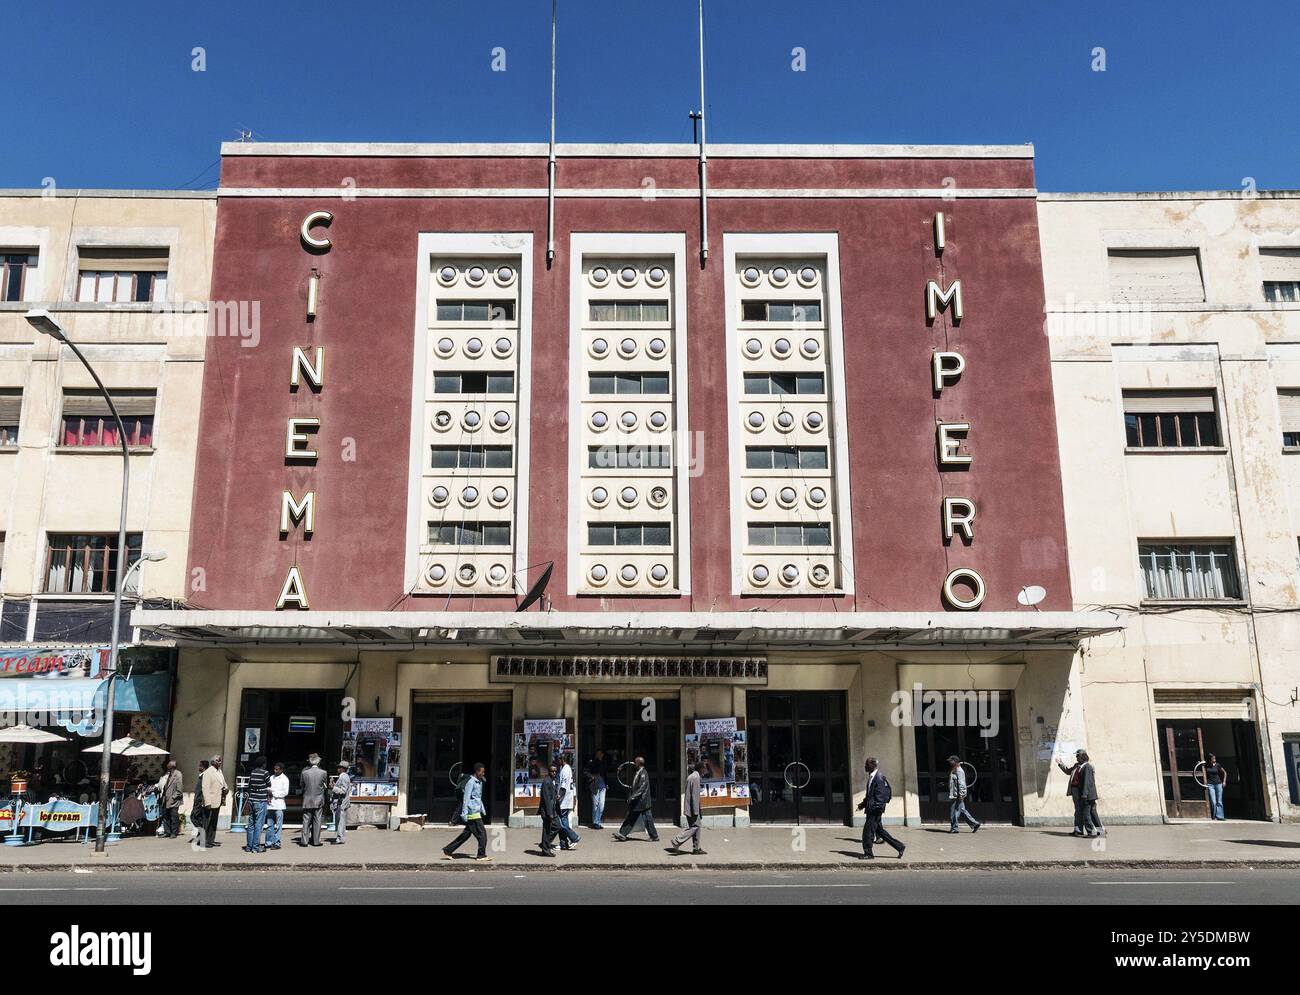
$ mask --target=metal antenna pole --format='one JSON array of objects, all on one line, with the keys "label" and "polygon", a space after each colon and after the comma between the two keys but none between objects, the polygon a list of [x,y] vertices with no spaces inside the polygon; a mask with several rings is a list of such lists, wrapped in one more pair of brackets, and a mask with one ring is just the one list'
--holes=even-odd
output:
[{"label": "metal antenna pole", "polygon": [[699,0],[699,64],[700,86],[699,131],[699,166],[701,209],[701,245],[700,249],[701,265],[707,262],[709,251],[707,191],[707,168],[704,59],[704,0]]},{"label": "metal antenna pole", "polygon": [[557,0],[552,0],[551,51],[550,131],[548,166],[548,226],[547,249],[547,266],[550,267],[555,257],[554,220],[556,173],[557,166],[556,155],[556,24]]}]

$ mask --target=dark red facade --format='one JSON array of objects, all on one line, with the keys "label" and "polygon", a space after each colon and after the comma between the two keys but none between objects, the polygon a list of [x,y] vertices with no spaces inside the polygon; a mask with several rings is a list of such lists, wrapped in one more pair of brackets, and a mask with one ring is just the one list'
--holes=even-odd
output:
[{"label": "dark red facade", "polygon": [[[1069,610],[1071,605],[1035,199],[1005,191],[1033,189],[1032,159],[1016,157],[863,158],[710,156],[710,261],[699,266],[700,202],[692,197],[560,197],[556,206],[556,260],[546,267],[546,156],[306,156],[240,154],[224,157],[217,219],[212,300],[260,302],[260,342],[252,348],[233,336],[208,339],[191,560],[205,581],[191,601],[201,608],[271,610],[290,564],[301,565],[314,610],[441,610],[448,596],[406,594],[404,582],[418,236],[422,232],[533,232],[530,494],[519,497],[529,521],[528,561],[556,564],[549,594],[558,610],[733,610],[776,605],[787,611],[942,611],[941,582],[953,566],[976,568],[989,585],[983,610],[1020,610],[1015,595],[1027,583],[1047,588],[1043,609]],[[685,232],[690,430],[705,438],[706,458],[690,489],[692,594],[678,598],[566,596],[568,494],[569,236],[574,232]],[[726,381],[723,233],[828,232],[838,233],[855,580],[852,596],[741,597],[731,594],[728,420]],[[660,190],[698,187],[694,158],[561,158],[559,187],[640,190],[649,176]],[[939,471],[935,447],[935,421],[970,421],[970,469]],[[924,289],[930,279],[962,282],[966,316],[959,326],[925,320]],[[318,464],[293,468],[284,459],[286,419],[321,417]],[[288,390],[292,347],[326,345],[325,387],[318,393]],[[942,542],[940,511],[944,495],[974,498],[978,506],[975,542]],[[279,533],[280,496],[284,489],[317,494],[316,534]],[[930,385],[930,355],[946,341],[967,359],[965,375],[936,400]],[[309,255],[297,237],[304,215],[318,208],[334,213],[329,253]],[[523,188],[521,196],[368,196],[375,189]],[[726,196],[735,189],[880,191],[860,196]],[[313,266],[322,274],[322,305],[314,323],[305,320],[306,287]],[[947,215],[947,249],[937,257],[930,227],[940,209]],[[306,188],[342,190],[347,182],[363,192],[355,198],[295,195]],[[511,609],[514,599],[477,596],[473,609]],[[953,200],[905,193],[946,189],[964,192]],[[289,195],[246,196],[247,188],[280,188]],[[472,607],[466,597],[450,599],[452,609]],[[356,460],[341,458],[351,439]]]}]

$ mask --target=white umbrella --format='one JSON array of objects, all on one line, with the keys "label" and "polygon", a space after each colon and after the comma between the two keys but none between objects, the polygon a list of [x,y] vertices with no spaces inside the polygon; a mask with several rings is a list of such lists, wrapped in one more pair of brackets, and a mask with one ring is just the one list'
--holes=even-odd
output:
[{"label": "white umbrella", "polygon": [[20,724],[0,729],[0,743],[21,744],[43,744],[68,741],[67,737],[44,731],[25,724]]},{"label": "white umbrella", "polygon": [[[138,756],[169,755],[169,751],[157,747],[140,740],[128,737],[124,737],[113,741],[111,745],[111,754],[125,756]],[[102,753],[103,748],[101,744],[82,750],[86,753]]]}]

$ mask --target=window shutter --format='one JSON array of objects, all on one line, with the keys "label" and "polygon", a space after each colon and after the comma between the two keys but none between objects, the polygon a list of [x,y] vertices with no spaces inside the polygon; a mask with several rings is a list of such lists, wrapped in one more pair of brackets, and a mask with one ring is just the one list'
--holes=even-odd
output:
[{"label": "window shutter", "polygon": [[0,426],[10,426],[19,424],[22,400],[22,392],[18,389],[0,389]]},{"label": "window shutter", "polygon": [[78,251],[80,271],[167,272],[169,257],[168,250],[164,248],[114,248],[80,247]]},{"label": "window shutter", "polygon": [[[63,416],[94,417],[112,417],[107,404],[99,392],[73,391],[65,391],[63,402]],[[152,416],[155,410],[156,391],[110,391],[119,413],[123,418],[131,417]]]},{"label": "window shutter", "polygon": [[1205,296],[1196,249],[1110,249],[1109,262],[1112,300],[1122,301],[1166,303],[1205,301]]},{"label": "window shutter", "polygon": [[1279,394],[1279,407],[1283,432],[1300,432],[1300,390],[1281,390]]},{"label": "window shutter", "polygon": [[1265,282],[1300,282],[1300,248],[1261,248],[1259,252],[1262,278]]},{"label": "window shutter", "polygon": [[1151,414],[1212,413],[1215,409],[1215,394],[1211,391],[1188,391],[1161,390],[1157,391],[1125,391],[1123,397],[1125,414]]}]

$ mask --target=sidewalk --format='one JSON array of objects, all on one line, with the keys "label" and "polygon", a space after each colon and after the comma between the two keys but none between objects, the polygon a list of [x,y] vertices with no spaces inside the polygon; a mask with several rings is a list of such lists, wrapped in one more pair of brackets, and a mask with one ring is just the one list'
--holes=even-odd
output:
[{"label": "sidewalk", "polygon": [[928,869],[1032,869],[1103,865],[1110,867],[1300,867],[1300,825],[1246,822],[1115,827],[1100,841],[1071,837],[1067,828],[988,827],[975,834],[949,835],[944,827],[890,828],[908,850],[900,862],[888,846],[876,846],[876,861],[861,860],[860,831],[841,826],[737,828],[704,831],[705,857],[665,853],[673,828],[660,827],[660,843],[651,843],[640,834],[624,844],[612,841],[610,831],[580,829],[583,844],[575,851],[545,859],[537,849],[538,830],[489,827],[490,864],[467,859],[474,852],[472,841],[461,850],[464,858],[442,861],[440,849],[454,837],[456,831],[442,826],[417,832],[351,830],[344,846],[297,847],[295,831],[286,831],[284,849],[260,854],[242,853],[243,833],[219,833],[220,847],[206,851],[193,849],[186,840],[130,839],[109,846],[105,857],[95,857],[92,845],[58,840],[25,847],[0,847],[0,871],[139,870],[439,870],[543,870],[588,869],[655,870],[670,866],[706,869],[814,869],[849,868],[869,870]]}]

